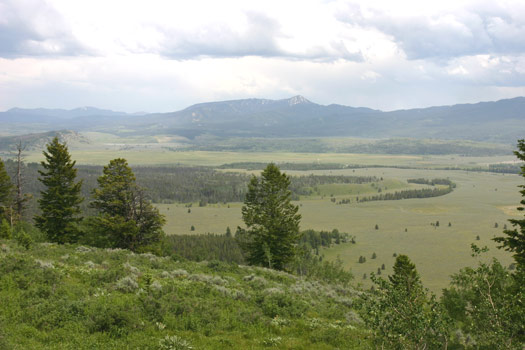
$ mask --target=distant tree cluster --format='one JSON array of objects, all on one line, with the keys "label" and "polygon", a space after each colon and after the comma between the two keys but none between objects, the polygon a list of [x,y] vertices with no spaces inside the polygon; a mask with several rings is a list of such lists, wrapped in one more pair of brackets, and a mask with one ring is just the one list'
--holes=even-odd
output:
[{"label": "distant tree cluster", "polygon": [[311,249],[317,252],[320,248],[333,246],[333,244],[337,244],[351,242],[355,243],[355,237],[343,232],[339,232],[339,230],[335,229],[331,231],[317,231],[311,229],[302,231],[302,235],[298,243],[305,245]]},{"label": "distant tree cluster", "polygon": [[408,179],[407,181],[408,183],[423,184],[432,186],[439,185],[445,185],[454,188],[456,187],[456,184],[451,181],[452,180],[442,178],[428,179],[422,178],[419,178],[415,179]]},{"label": "distant tree cluster", "polygon": [[450,187],[445,188],[438,188],[405,190],[401,191],[397,191],[393,193],[384,193],[377,195],[365,197],[360,197],[359,202],[377,201],[384,200],[398,200],[416,198],[426,198],[442,196],[452,192],[454,188]]},{"label": "distant tree cluster", "polygon": [[[348,165],[337,163],[279,163],[278,165],[281,170],[293,170],[297,171],[320,170],[328,170],[347,169]],[[223,169],[235,169],[258,170],[263,170],[267,165],[267,163],[257,162],[238,162],[234,163],[225,164],[219,167]]]},{"label": "distant tree cluster", "polygon": [[226,235],[209,234],[203,235],[172,235],[166,236],[164,249],[167,253],[176,255],[189,260],[198,261],[209,261],[216,260],[241,264],[246,264],[243,252],[234,237]]},{"label": "distant tree cluster", "polygon": [[[245,197],[250,177],[244,174],[218,171],[207,167],[149,167],[141,166],[133,168],[137,184],[148,189],[148,198],[155,203],[164,203],[179,202],[186,203],[197,202],[204,206],[210,204],[229,202],[242,202]],[[341,183],[346,184],[360,184],[378,181],[377,177],[359,176],[342,176],[311,175],[290,177],[291,183],[289,188],[292,192],[292,199],[297,200],[300,196],[312,195],[316,190],[316,186],[327,184]],[[92,200],[91,194],[98,185],[97,181],[99,174],[103,171],[103,167],[99,166],[76,165],[78,179],[82,181],[81,194],[86,200],[79,205],[83,212],[94,213],[89,204]],[[29,163],[26,167],[26,192],[37,196],[44,188],[42,183],[38,181],[38,171],[41,171],[41,166],[35,163]],[[16,162],[9,159],[6,163],[6,168],[9,174],[16,174]],[[31,214],[35,214],[37,208],[34,206],[29,208]]]}]

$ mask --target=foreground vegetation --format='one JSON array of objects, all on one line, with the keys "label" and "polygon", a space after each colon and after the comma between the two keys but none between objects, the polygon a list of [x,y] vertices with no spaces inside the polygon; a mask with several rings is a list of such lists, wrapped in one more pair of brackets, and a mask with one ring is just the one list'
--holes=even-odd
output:
[{"label": "foreground vegetation", "polygon": [[[242,211],[246,229],[238,227],[234,237],[228,227],[223,240],[211,235],[203,242],[205,260],[198,264],[181,259],[173,250],[181,241],[167,239],[161,229],[164,222],[162,214],[147,201],[125,159],[113,159],[98,179],[91,205],[99,214],[82,220],[79,206],[81,182],[74,182],[76,171],[67,151],[55,138],[48,150],[40,180],[46,189],[39,201],[41,214],[36,221],[39,230],[23,220],[10,196],[12,186],[2,186],[0,238],[0,296],[7,301],[0,309],[0,345],[4,348],[56,348],[71,347],[163,349],[222,348],[228,347],[329,348],[447,349],[522,349],[525,342],[525,219],[512,219],[495,241],[513,254],[514,262],[507,268],[496,259],[462,269],[453,276],[451,285],[444,290],[441,300],[424,288],[416,268],[407,255],[394,253],[393,273],[386,280],[378,277],[386,268],[384,263],[369,277],[375,285],[369,290],[349,286],[352,275],[342,269],[342,261],[326,262],[319,253],[319,248],[358,243],[356,237],[334,230],[330,232],[299,232],[300,206],[291,203],[290,178],[273,164],[268,165],[260,179],[252,176]],[[323,191],[364,184],[381,194],[384,177],[330,177],[342,183],[326,183],[327,177],[312,174],[305,183],[323,199]],[[416,186],[447,186],[450,193],[456,186],[452,179],[419,177],[406,180]],[[241,249],[225,259],[223,255],[232,239]],[[472,255],[477,257],[489,249],[472,244]],[[525,141],[521,140],[516,156],[525,161]],[[235,261],[264,266],[282,271],[238,265]],[[8,181],[7,173],[0,168],[0,181]],[[216,253],[229,263],[210,259]],[[430,223],[435,230],[443,225],[436,221]],[[79,246],[80,242],[102,248]],[[330,194],[330,203],[336,203],[337,198]],[[525,189],[520,203],[525,206]],[[389,192],[396,182],[389,181]],[[379,231],[381,226],[376,223],[373,230]],[[378,259],[375,251],[369,259]],[[360,255],[359,264],[367,259]],[[321,330],[319,338],[311,337]],[[345,191],[334,192],[341,197]],[[524,165],[520,175],[525,176]]]},{"label": "foreground vegetation", "polygon": [[346,285],[325,283],[315,279],[301,278],[292,275],[263,268],[242,266],[214,261],[198,263],[147,254],[135,254],[127,250],[100,249],[75,245],[35,244],[27,250],[12,241],[1,240],[0,252],[0,349],[127,349],[222,349],[241,348],[261,349],[271,347],[282,349],[371,349],[369,333],[364,329],[353,305],[361,293]]}]

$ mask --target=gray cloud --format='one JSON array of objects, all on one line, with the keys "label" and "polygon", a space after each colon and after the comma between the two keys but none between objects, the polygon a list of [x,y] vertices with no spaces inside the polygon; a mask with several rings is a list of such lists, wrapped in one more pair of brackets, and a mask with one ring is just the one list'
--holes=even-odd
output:
[{"label": "gray cloud", "polygon": [[8,58],[12,58],[32,56],[70,56],[88,53],[87,49],[76,40],[61,17],[54,9],[43,2],[37,1],[5,0],[0,0],[0,57]]},{"label": "gray cloud", "polygon": [[164,56],[173,59],[181,60],[208,57],[218,58],[255,56],[303,60],[304,59],[320,61],[332,61],[338,59],[343,59],[351,61],[362,61],[364,56],[359,52],[350,52],[342,41],[333,41],[328,48],[322,47],[312,47],[303,52],[294,52],[278,45],[278,39],[287,37],[281,30],[280,25],[276,20],[261,13],[249,12],[245,14],[248,24],[245,30],[241,32],[235,31],[226,24],[217,24],[192,32],[161,28],[156,28],[165,35],[165,40],[159,53]]},{"label": "gray cloud", "polygon": [[178,59],[187,59],[197,57],[225,57],[248,56],[273,56],[278,54],[279,50],[275,40],[276,36],[280,35],[280,31],[278,23],[272,19],[260,14],[254,13],[248,13],[247,17],[249,25],[247,29],[241,33],[236,32],[225,23],[215,24],[197,31],[191,32],[186,32],[162,28],[156,28],[164,34],[165,38],[164,47],[160,53],[166,57]]},{"label": "gray cloud", "polygon": [[487,54],[516,54],[525,52],[525,6],[516,4],[505,6],[501,6],[495,3],[481,3],[461,11],[418,16],[394,17],[379,9],[372,10],[368,9],[365,15],[359,6],[351,6],[344,12],[338,14],[338,20],[346,23],[357,24],[364,27],[372,27],[392,37],[399,47],[403,49],[409,59],[441,59],[446,60],[450,58],[470,55]]}]

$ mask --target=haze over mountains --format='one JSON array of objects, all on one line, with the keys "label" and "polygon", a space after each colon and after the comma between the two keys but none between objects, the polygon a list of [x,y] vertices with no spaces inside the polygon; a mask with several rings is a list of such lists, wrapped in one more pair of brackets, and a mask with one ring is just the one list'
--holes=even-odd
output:
[{"label": "haze over mountains", "polygon": [[247,99],[196,104],[180,111],[167,113],[131,114],[88,107],[71,110],[55,109],[28,109],[14,108],[0,114],[1,136],[16,135],[66,129],[78,132],[95,131],[124,136],[131,135],[160,135],[179,136],[191,139],[203,135],[222,137],[344,137],[391,138],[403,137],[420,138],[457,139],[512,144],[525,133],[525,97],[497,101],[385,112],[366,108],[358,108],[333,104],[327,106],[313,103],[300,95],[284,100]]}]

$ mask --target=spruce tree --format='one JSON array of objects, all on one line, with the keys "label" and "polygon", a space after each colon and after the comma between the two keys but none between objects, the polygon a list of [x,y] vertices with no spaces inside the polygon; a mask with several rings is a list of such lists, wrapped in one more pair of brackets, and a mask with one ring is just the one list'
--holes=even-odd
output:
[{"label": "spruce tree", "polygon": [[93,195],[94,200],[90,205],[100,213],[97,217],[90,219],[89,223],[92,239],[94,245],[129,249],[135,251],[151,250],[155,244],[159,242],[164,235],[162,227],[165,222],[164,216],[147,200],[143,190],[136,183],[135,175],[125,159],[118,158],[111,161],[103,170],[103,175],[98,178],[98,188],[94,190]]},{"label": "spruce tree", "polygon": [[[525,272],[525,217],[521,219],[510,219],[509,221],[514,228],[512,229],[506,229],[502,232],[507,236],[503,237],[497,237],[493,240],[502,244],[498,247],[514,253],[513,257],[516,261],[518,268],[522,268]],[[518,159],[525,161],[525,139],[518,140],[518,150],[514,152]],[[525,185],[520,185],[518,186],[523,189],[520,192],[522,196],[520,203],[522,206],[518,207],[518,210],[522,212],[525,211]],[[521,176],[525,177],[525,164],[521,168]]]},{"label": "spruce tree", "polygon": [[41,166],[45,169],[42,171],[38,170],[41,177],[39,179],[45,187],[45,191],[41,191],[41,197],[38,202],[41,211],[41,215],[35,218],[36,226],[44,232],[50,241],[58,243],[73,243],[78,241],[79,237],[78,223],[82,220],[79,206],[83,199],[80,194],[82,181],[75,182],[77,171],[74,167],[76,162],[72,161],[66,145],[60,142],[57,136],[47,146],[47,151],[42,152],[47,160],[41,162]]},{"label": "spruce tree", "polygon": [[247,259],[250,264],[260,265],[280,270],[284,269],[289,262],[294,258],[296,245],[300,237],[299,226],[301,216],[298,212],[299,207],[291,203],[290,178],[285,174],[280,172],[279,168],[274,164],[269,164],[262,173],[260,178],[253,176],[250,181],[242,212],[243,220],[247,227],[245,231],[245,241],[243,248],[247,254]]},{"label": "spruce tree", "polygon": [[[428,293],[424,288],[414,265],[406,255],[398,255],[394,267],[394,274],[390,276],[388,281],[372,275],[371,279],[374,283],[372,292],[363,295],[364,301],[363,318],[368,327],[373,331],[377,347],[392,349],[437,349],[447,342],[448,332],[448,320],[444,315],[444,311],[436,300],[434,295]],[[378,274],[382,271],[378,268]]]},{"label": "spruce tree", "polygon": [[396,259],[395,263],[393,267],[394,273],[389,279],[394,288],[406,291],[409,295],[416,289],[421,286],[420,279],[415,266],[406,255],[400,254]]}]

